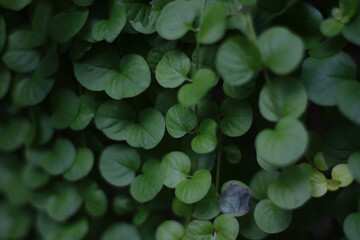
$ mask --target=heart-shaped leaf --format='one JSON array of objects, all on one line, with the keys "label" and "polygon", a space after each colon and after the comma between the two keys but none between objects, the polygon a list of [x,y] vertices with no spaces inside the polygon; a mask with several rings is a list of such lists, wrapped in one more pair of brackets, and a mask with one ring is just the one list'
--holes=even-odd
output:
[{"label": "heart-shaped leaf", "polygon": [[136,240],[140,240],[142,239],[138,230],[132,225],[128,223],[124,222],[113,223],[110,227],[109,226],[103,234],[101,238],[101,240],[125,240],[131,238],[129,239]]},{"label": "heart-shaped leaf", "polygon": [[360,182],[360,153],[358,152],[351,154],[348,160],[348,164],[350,172],[357,182]]},{"label": "heart-shaped leaf", "polygon": [[191,64],[189,58],[182,52],[177,50],[173,50],[164,54],[158,64],[156,68],[156,73],[155,71],[156,78],[158,82],[162,87],[167,88],[175,88],[179,86],[187,79],[187,75],[190,71]]},{"label": "heart-shaped leaf", "polygon": [[256,138],[255,144],[259,155],[263,160],[273,165],[278,166],[286,166],[296,162],[305,152],[308,142],[308,135],[306,130],[302,123],[297,120],[289,118],[284,118],[279,121],[276,125],[274,130],[267,129],[260,132]]},{"label": "heart-shaped leaf", "polygon": [[311,182],[308,176],[304,170],[296,166],[292,166],[285,169],[280,173],[279,178],[270,184],[268,188],[268,195],[270,199],[274,204],[283,209],[294,209],[299,207],[303,205],[306,201],[310,199],[312,190]]},{"label": "heart-shaped leaf", "polygon": [[113,42],[120,33],[123,28],[124,28],[126,21],[126,14],[125,10],[119,3],[115,1],[111,1],[108,8],[109,8],[109,19],[97,22],[92,30],[92,36],[96,41],[100,41],[105,40],[108,42]]},{"label": "heart-shaped leaf", "polygon": [[246,214],[250,211],[252,202],[249,190],[237,185],[233,184],[228,184],[227,187],[218,200],[218,203],[220,211],[225,214],[231,214],[234,216],[242,216]]},{"label": "heart-shaped leaf", "polygon": [[139,123],[131,123],[126,129],[126,140],[128,144],[134,147],[141,147],[145,149],[149,149],[153,148],[159,144],[164,135],[165,131],[165,121],[163,116],[157,109],[148,108],[144,110],[139,114]]},{"label": "heart-shaped leaf", "polygon": [[221,111],[223,115],[223,119],[221,123],[221,129],[224,134],[231,137],[238,137],[244,134],[249,130],[252,123],[252,111],[249,103],[243,100],[238,101],[230,99],[223,100],[221,107]]},{"label": "heart-shaped leaf", "polygon": [[175,151],[167,154],[163,157],[161,161],[161,165],[162,171],[164,175],[164,183],[167,187],[171,188],[175,188],[179,183],[187,178],[189,173],[191,169],[191,162],[189,158],[185,153],[177,151]]},{"label": "heart-shaped leaf", "polygon": [[259,108],[261,113],[264,118],[270,121],[277,121],[281,118],[288,117],[296,118],[300,117],[305,110],[307,105],[307,99],[306,92],[303,86],[297,81],[293,79],[278,78],[276,79],[271,79],[270,83],[264,86],[260,93],[259,100]]},{"label": "heart-shaped leaf", "polygon": [[47,211],[50,217],[58,221],[64,221],[76,213],[80,207],[82,202],[82,200],[78,193],[73,187],[67,185],[59,187],[57,194],[51,197],[47,206]]},{"label": "heart-shaped leaf", "polygon": [[179,2],[175,1],[166,5],[162,10],[157,20],[156,25],[156,29],[160,36],[165,39],[170,40],[174,40],[178,39],[182,37],[192,28],[192,24],[196,17],[196,11],[189,2],[185,1]]},{"label": "heart-shaped leaf", "polygon": [[193,77],[193,82],[182,86],[178,92],[178,99],[180,103],[186,106],[189,106],[197,104],[207,93],[211,88],[215,86],[218,80],[218,78],[214,72],[212,70],[208,69],[201,69],[196,72],[195,73]]},{"label": "heart-shaped leaf", "polygon": [[305,87],[309,99],[315,103],[324,106],[332,106],[336,104],[337,100],[338,93],[339,83],[343,82],[347,80],[355,80],[356,74],[356,67],[355,63],[350,56],[342,52],[340,52],[335,55],[325,58],[317,58],[311,57],[306,59],[303,64],[302,69],[301,77],[301,81]]},{"label": "heart-shaped leaf", "polygon": [[82,195],[86,210],[93,216],[98,217],[104,215],[108,207],[108,200],[103,190],[99,188],[97,184],[95,183],[91,183],[86,189]]},{"label": "heart-shaped leaf", "polygon": [[63,138],[59,138],[55,143],[52,150],[43,158],[41,163],[44,169],[48,172],[53,175],[57,175],[62,174],[68,170],[74,163],[76,159],[76,150],[72,142],[69,140]]},{"label": "heart-shaped leaf", "polygon": [[193,139],[191,143],[191,146],[194,151],[201,154],[212,152],[216,147],[217,145],[217,139],[216,135],[217,123],[212,119],[204,119],[200,125],[199,130],[200,134]]},{"label": "heart-shaped leaf", "polygon": [[97,128],[104,132],[107,137],[114,140],[126,140],[126,129],[136,118],[136,112],[124,101],[120,101],[110,100],[100,105],[96,113],[95,119],[95,123]]},{"label": "heart-shaped leaf", "polygon": [[282,231],[286,229],[290,224],[292,217],[292,212],[288,210],[283,210],[279,208],[275,205],[268,199],[264,199],[259,202],[256,206],[254,214],[255,219],[256,223],[261,230],[267,233],[277,233]]},{"label": "heart-shaped leaf", "polygon": [[182,181],[176,186],[175,193],[176,197],[181,201],[185,203],[191,204],[200,201],[208,192],[211,186],[211,179],[212,179],[211,175],[209,171],[204,169],[199,169],[201,170],[196,171],[192,177],[191,179],[186,179]]},{"label": "heart-shaped leaf", "polygon": [[218,51],[216,58],[216,67],[218,71],[224,80],[227,84],[236,86],[241,85],[248,82],[257,75],[258,71],[260,71],[262,67],[261,58],[260,52],[254,44],[248,40],[242,37],[230,37],[221,45]]},{"label": "heart-shaped leaf", "polygon": [[146,202],[151,200],[159,193],[162,188],[164,180],[164,176],[160,164],[157,160],[147,160],[144,164],[142,168],[143,174],[137,176],[131,184],[130,188],[130,192],[133,197],[139,202]]},{"label": "heart-shaped leaf", "polygon": [[196,127],[197,121],[196,113],[190,108],[187,107],[180,104],[178,104],[173,106],[167,111],[166,118],[166,127],[168,132],[172,137],[177,138],[183,137],[186,133],[190,132]]},{"label": "heart-shaped leaf", "polygon": [[226,10],[224,4],[218,3],[209,5],[205,10],[200,24],[200,30],[197,34],[197,41],[202,44],[212,44],[216,42],[221,39],[225,32],[226,28]]},{"label": "heart-shaped leaf", "polygon": [[116,186],[126,186],[133,182],[135,177],[135,173],[138,169],[140,167],[141,161],[140,155],[138,153],[135,149],[125,145],[113,145],[106,148],[101,155],[100,160],[100,164],[99,168],[102,175],[108,182]]},{"label": "heart-shaped leaf", "polygon": [[80,105],[79,99],[72,90],[63,88],[53,91],[50,97],[50,101],[53,112],[52,118],[51,119],[53,124],[55,128],[62,129],[69,127],[75,119],[78,113]]},{"label": "heart-shaped leaf", "polygon": [[184,228],[179,222],[172,220],[166,220],[168,221],[164,221],[160,226],[159,225],[156,231],[156,239],[159,240],[180,240],[181,238],[184,234]]},{"label": "heart-shaped leaf", "polygon": [[74,10],[72,11],[66,12],[62,12],[58,14],[51,20],[50,29],[50,34],[53,39],[58,42],[63,43],[67,42],[73,38],[81,29],[85,24],[87,20],[89,14],[89,10]]},{"label": "heart-shaped leaf", "polygon": [[342,114],[350,120],[359,125],[360,125],[360,97],[358,93],[359,93],[360,89],[360,83],[355,81],[344,81],[339,84],[337,98],[337,104],[339,109]]},{"label": "heart-shaped leaf", "polygon": [[88,175],[92,168],[94,163],[94,155],[92,151],[88,148],[78,148],[76,154],[76,158],[74,163],[64,174],[65,179],[69,180],[70,181],[76,181]]},{"label": "heart-shaped leaf", "polygon": [[259,40],[259,48],[264,64],[270,68],[274,73],[281,75],[287,74],[293,71],[300,63],[303,57],[304,53],[304,48],[302,40],[287,29],[282,27],[272,27],[260,35]]},{"label": "heart-shaped leaf", "polygon": [[120,73],[116,72],[109,74],[109,77],[105,79],[104,84],[104,88],[106,93],[111,97],[118,100],[123,98],[127,98],[137,96],[148,88],[150,84],[151,80],[150,70],[144,58],[139,55],[134,54],[130,54],[122,58],[119,65]]},{"label": "heart-shaped leaf", "polygon": [[96,96],[91,94],[92,93],[85,93],[84,95],[80,96],[79,101],[80,101],[80,105],[79,110],[75,119],[70,126],[72,130],[81,130],[87,127],[95,116],[96,110],[98,105],[98,101],[96,100]]}]

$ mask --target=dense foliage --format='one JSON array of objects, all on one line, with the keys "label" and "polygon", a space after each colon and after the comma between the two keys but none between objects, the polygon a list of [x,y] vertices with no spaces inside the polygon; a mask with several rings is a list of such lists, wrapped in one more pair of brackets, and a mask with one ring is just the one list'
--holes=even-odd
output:
[{"label": "dense foliage", "polygon": [[360,0],[301,1],[293,0],[97,0],[0,0],[0,239],[34,239],[63,240],[97,239],[106,240],[180,240],[291,239],[360,239],[360,84],[357,71],[360,61]]}]

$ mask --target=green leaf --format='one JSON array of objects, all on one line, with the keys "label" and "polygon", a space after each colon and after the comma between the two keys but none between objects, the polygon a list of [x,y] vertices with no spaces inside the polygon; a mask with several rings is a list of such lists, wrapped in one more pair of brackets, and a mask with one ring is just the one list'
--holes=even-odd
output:
[{"label": "green leaf", "polygon": [[7,43],[8,43],[6,48],[2,56],[2,59],[6,66],[12,70],[17,72],[26,73],[34,71],[37,67],[40,60],[40,56],[39,52],[34,49],[33,50],[34,44],[30,30],[17,30],[8,35]]},{"label": "green leaf", "polygon": [[286,209],[294,209],[302,206],[305,202],[309,200],[311,196],[312,188],[310,180],[308,176],[304,170],[296,166],[292,166],[284,169],[280,174],[279,178],[270,184],[268,188],[268,195],[270,200],[276,205],[281,208]]},{"label": "green leaf", "polygon": [[265,199],[260,201],[256,206],[254,214],[255,219],[256,223],[261,230],[267,233],[278,233],[283,231],[290,225],[292,217],[292,212],[288,210],[283,210],[279,208],[275,205],[269,200]]},{"label": "green leaf", "polygon": [[218,81],[218,77],[216,75],[212,70],[208,69],[201,69],[197,71],[196,71],[193,77],[193,81],[194,82],[183,85],[178,92],[178,99],[180,103],[186,106],[189,106],[197,104],[207,93],[207,92],[211,90],[211,88],[215,86]]},{"label": "green leaf", "polygon": [[226,214],[230,214],[237,217],[242,216],[246,214],[250,211],[251,207],[252,201],[249,190],[238,185],[234,184],[226,184],[226,188],[222,193],[221,197],[218,200],[218,202],[219,208],[221,212]]},{"label": "green leaf", "polygon": [[138,95],[144,91],[149,87],[151,81],[151,77],[150,70],[144,58],[139,55],[134,54],[130,54],[122,58],[119,65],[120,72],[113,72],[109,77],[105,79],[104,84],[104,89],[107,94],[112,98],[119,100],[123,98],[128,98],[133,97]]},{"label": "green leaf", "polygon": [[191,163],[189,158],[185,153],[177,151],[172,152],[168,153],[162,158],[161,163],[162,172],[164,173],[164,183],[167,187],[171,188],[175,188],[180,182],[186,179],[191,168]]},{"label": "green leaf", "polygon": [[151,49],[148,54],[146,59],[149,65],[151,70],[156,71],[156,68],[165,53],[174,49],[176,45],[176,42],[172,41],[166,41]]},{"label": "green leaf", "polygon": [[287,29],[282,27],[272,27],[260,35],[259,40],[259,48],[264,64],[270,68],[273,72],[280,75],[284,75],[289,73],[296,69],[300,63],[303,57],[304,52],[304,48],[302,40]]},{"label": "green leaf", "polygon": [[298,166],[301,168],[306,172],[310,180],[312,188],[311,196],[314,197],[320,197],[327,193],[327,180],[324,174],[320,172],[315,169],[313,169],[311,165],[307,163],[302,163]]},{"label": "green leaf", "polygon": [[212,44],[220,40],[223,36],[225,32],[226,28],[226,10],[224,5],[220,3],[212,4],[206,8],[203,14],[200,25],[200,31],[198,32],[196,37],[198,42],[202,44]]},{"label": "green leaf", "polygon": [[120,101],[110,100],[100,105],[96,113],[95,119],[95,123],[97,128],[104,132],[107,137],[114,140],[126,140],[126,130],[129,125],[136,119],[136,113],[133,108],[124,101]]},{"label": "green leaf", "polygon": [[252,123],[252,111],[249,103],[243,100],[237,100],[227,99],[222,102],[221,110],[223,117],[221,124],[221,129],[224,134],[231,137],[237,137],[241,136],[247,132],[250,128]]},{"label": "green leaf", "polygon": [[10,88],[11,80],[11,71],[1,66],[0,67],[0,100],[5,97]]},{"label": "green leaf", "polygon": [[164,176],[160,164],[157,160],[147,160],[144,164],[142,169],[143,174],[137,176],[131,184],[130,188],[130,192],[133,197],[139,202],[146,202],[151,200],[159,193],[163,186]]},{"label": "green leaf", "polygon": [[109,19],[105,20],[102,20],[96,23],[92,30],[92,36],[94,40],[99,41],[105,40],[106,41],[110,43],[114,41],[124,27],[126,22],[126,14],[125,10],[121,5],[121,4],[115,1],[111,1],[108,7],[109,9]]},{"label": "green leaf", "polygon": [[162,87],[167,88],[175,88],[179,86],[187,79],[187,75],[190,71],[191,64],[189,58],[182,52],[177,50],[173,50],[164,54],[158,64],[156,68],[156,73],[155,71],[156,78],[158,82]]},{"label": "green leaf", "polygon": [[242,37],[230,37],[221,45],[218,51],[216,58],[216,68],[226,83],[230,85],[238,86],[244,84],[248,82],[252,79],[256,77],[257,73],[261,70],[262,66],[260,52],[254,44],[248,40]]},{"label": "green leaf", "polygon": [[192,109],[187,107],[180,104],[178,104],[173,106],[167,111],[166,118],[166,127],[168,132],[172,137],[177,138],[183,137],[185,134],[191,132],[196,126],[197,122],[197,118],[195,113]]},{"label": "green leaf", "polygon": [[332,178],[340,182],[340,187],[345,187],[349,185],[353,182],[354,179],[350,172],[350,170],[347,164],[338,164],[332,169],[331,174]]},{"label": "green leaf", "polygon": [[58,221],[64,221],[66,220],[76,213],[80,207],[82,202],[81,198],[78,193],[73,187],[65,185],[66,186],[61,186],[56,194],[51,197],[47,206],[47,211],[50,217]]},{"label": "green leaf", "polygon": [[0,125],[0,150],[3,151],[8,152],[17,150],[18,148],[22,146],[25,140],[26,136],[27,133],[30,127],[30,126],[29,122],[24,119],[12,119],[11,121],[5,122],[1,122]]},{"label": "green leaf", "polygon": [[19,11],[26,7],[28,5],[33,1],[31,0],[10,0],[12,1],[6,0],[0,0],[0,5],[6,8],[8,8],[15,11]]},{"label": "green leaf", "polygon": [[360,238],[360,230],[359,232],[360,226],[360,213],[353,213],[349,215],[348,215],[345,220],[343,224],[343,229],[346,236],[351,240],[359,240]]},{"label": "green leaf", "polygon": [[73,0],[73,1],[76,5],[86,7],[84,6],[89,6],[93,4],[94,0]]},{"label": "green leaf", "polygon": [[302,123],[297,120],[289,118],[285,118],[278,121],[276,125],[274,130],[266,129],[261,131],[256,138],[255,143],[258,153],[264,161],[276,166],[286,166],[294,163],[304,154],[307,147],[308,141],[308,135],[305,128]]},{"label": "green leaf", "polygon": [[2,51],[4,46],[5,46],[6,36],[6,24],[4,19],[2,15],[0,13],[0,52]]},{"label": "green leaf", "polygon": [[341,33],[342,29],[344,28],[345,24],[336,20],[332,18],[329,18],[325,20],[320,24],[320,30],[323,35],[327,37],[333,37]]},{"label": "green leaf", "polygon": [[341,113],[350,120],[359,125],[360,125],[360,95],[358,94],[360,90],[360,83],[355,81],[345,81],[340,83],[338,87],[337,102],[338,107]]},{"label": "green leaf", "polygon": [[72,142],[69,140],[62,138],[58,138],[60,139],[57,139],[51,151],[43,158],[41,163],[44,169],[48,172],[53,175],[57,175],[62,174],[72,167],[76,159],[76,150]]},{"label": "green leaf", "polygon": [[225,94],[229,97],[240,100],[244,99],[248,97],[252,94],[255,89],[255,81],[250,81],[246,83],[238,86],[234,86],[230,85],[225,82],[223,84],[223,90]]},{"label": "green leaf", "polygon": [[79,99],[72,90],[63,88],[53,91],[50,97],[50,102],[53,112],[52,118],[52,122],[55,128],[59,129],[63,129],[69,127],[75,119],[78,113],[80,105]]},{"label": "green leaf", "polygon": [[159,240],[180,240],[182,236],[183,236],[185,231],[183,226],[178,222],[173,220],[166,220],[168,221],[164,221],[160,226],[159,225],[156,231],[156,239]]},{"label": "green leaf", "polygon": [[164,135],[165,131],[165,122],[164,118],[161,113],[157,110],[152,108],[148,108],[139,113],[139,118],[138,123],[132,123],[127,127],[126,132],[126,140],[128,144],[134,147],[141,147],[145,149],[150,149],[156,147],[160,142]]},{"label": "green leaf", "polygon": [[315,103],[319,105],[326,106],[332,106],[336,104],[336,100],[338,93],[338,89],[339,83],[343,82],[347,80],[355,80],[356,74],[356,66],[354,62],[350,56],[342,52],[340,52],[335,55],[330,57],[324,58],[319,59],[319,58],[310,57],[305,60],[302,67],[301,80],[307,92],[309,99]]},{"label": "green leaf", "polygon": [[94,91],[103,91],[105,86],[105,81],[109,78],[115,75],[116,71],[119,67],[120,58],[115,50],[109,47],[104,47],[92,51],[87,55],[80,61],[74,63],[74,72],[75,76],[82,86],[89,90]]},{"label": "green leaf", "polygon": [[236,164],[240,162],[242,156],[241,153],[240,149],[235,145],[228,145],[224,147],[223,150],[225,154],[227,161],[233,164]]},{"label": "green leaf", "polygon": [[199,135],[194,138],[191,143],[191,146],[193,150],[194,151],[201,154],[212,152],[216,148],[217,144],[217,139],[216,135],[217,123],[212,119],[206,119],[201,122],[199,129]]},{"label": "green leaf", "polygon": [[76,181],[81,179],[88,175],[92,168],[94,163],[94,155],[92,151],[88,148],[78,148],[76,154],[76,158],[74,163],[64,174],[65,179],[69,180],[70,181]]},{"label": "green leaf", "polygon": [[91,184],[90,186],[82,197],[85,204],[85,207],[88,212],[93,216],[97,217],[102,216],[104,215],[108,207],[108,201],[107,197],[102,189],[98,188],[97,184]]},{"label": "green leaf", "polygon": [[27,77],[23,77],[16,79],[14,86],[12,90],[12,96],[14,103],[20,106],[25,106],[36,105],[43,101],[52,89],[54,85],[54,79],[49,79],[38,76],[33,76],[29,78]]},{"label": "green leaf", "polygon": [[286,117],[297,118],[303,114],[306,109],[307,103],[307,99],[306,92],[303,86],[297,81],[293,79],[278,78],[274,79],[271,79],[271,81],[263,87],[260,93],[259,100],[259,108],[261,113],[264,118],[270,121],[277,121],[282,118]]},{"label": "green leaf", "polygon": [[166,5],[162,10],[157,20],[156,25],[156,29],[160,36],[165,39],[170,40],[174,40],[178,39],[182,37],[192,28],[192,24],[195,19],[196,15],[196,11],[189,2],[185,1],[175,1]]},{"label": "green leaf", "polygon": [[279,175],[279,171],[269,171],[261,170],[256,173],[253,176],[250,182],[250,185],[252,196],[253,197],[259,200],[268,198],[268,194],[267,189],[268,191],[268,186],[273,182],[278,179]]},{"label": "green leaf", "polygon": [[117,195],[114,199],[113,204],[113,208],[116,213],[122,214],[130,212],[135,210],[136,206],[137,207],[134,200],[129,196],[121,195]]},{"label": "green leaf", "polygon": [[99,166],[101,174],[107,181],[113,185],[120,187],[130,185],[135,178],[135,173],[139,168],[141,163],[141,159],[139,154],[135,149],[125,145],[113,145],[106,148],[102,153],[100,157],[100,164]]},{"label": "green leaf", "polygon": [[267,233],[263,232],[258,226],[255,221],[254,216],[254,204],[250,212],[246,215],[239,218],[237,218],[239,223],[239,233],[244,237],[247,239],[264,239],[267,235]]},{"label": "green leaf", "polygon": [[339,2],[339,6],[344,15],[350,18],[354,16],[356,12],[357,8],[357,4],[358,4],[356,0],[340,0]]},{"label": "green leaf", "polygon": [[27,210],[17,207],[11,205],[6,202],[2,201],[0,205],[0,210],[1,214],[0,217],[0,238],[5,239],[21,239],[25,238],[29,231],[31,227],[31,216]]},{"label": "green leaf", "polygon": [[329,169],[326,163],[323,152],[318,152],[314,157],[313,161],[315,166],[320,170],[323,171],[327,171]]},{"label": "green leaf", "polygon": [[185,203],[191,204],[200,201],[208,192],[211,186],[211,179],[212,179],[211,175],[209,171],[204,169],[199,169],[201,170],[196,171],[192,177],[191,179],[186,179],[182,181],[176,186],[175,193],[176,197],[181,201]]},{"label": "green leaf", "polygon": [[342,32],[342,33],[346,40],[358,46],[360,46],[360,41],[358,37],[357,32],[359,31],[360,23],[360,14],[357,14],[357,15],[353,21],[350,24],[346,25]]},{"label": "green leaf", "polygon": [[212,219],[218,215],[220,211],[219,210],[218,206],[216,189],[215,188],[213,184],[204,198],[194,204],[193,207],[192,216],[197,219],[206,220]]},{"label": "green leaf", "polygon": [[35,189],[40,188],[46,184],[50,179],[50,175],[38,166],[37,166],[33,164],[27,164],[23,172],[23,175],[22,175],[24,183],[29,187]]},{"label": "green leaf", "polygon": [[190,222],[186,229],[185,238],[185,239],[190,240],[199,240],[197,239],[206,240],[211,240],[215,239],[213,237],[214,228],[211,222],[209,221],[198,220],[194,220]]},{"label": "green leaf", "polygon": [[310,50],[309,53],[311,57],[322,58],[326,57],[330,57],[337,53],[343,48],[347,45],[347,41],[341,36],[340,35],[332,38],[327,38],[315,47]]},{"label": "green leaf", "polygon": [[216,218],[213,225],[216,232],[216,236],[215,234],[217,240],[234,240],[237,238],[239,230],[239,225],[237,221],[233,216],[225,214],[224,214],[217,217]]},{"label": "green leaf", "polygon": [[91,95],[91,93],[85,93],[84,95],[80,96],[79,100],[80,102],[79,110],[75,119],[70,126],[72,130],[81,130],[87,127],[95,116],[97,106],[97,102],[96,101],[95,96]]},{"label": "green leaf", "polygon": [[89,12],[88,10],[71,10],[73,11],[66,12],[62,12],[58,14],[51,20],[50,29],[50,34],[53,39],[58,42],[63,43],[67,42],[73,38],[82,28],[85,24],[87,20]]},{"label": "green leaf", "polygon": [[110,227],[108,227],[100,239],[103,240],[126,240],[130,238],[130,239],[135,240],[140,240],[142,239],[138,230],[132,225],[125,222],[120,222],[112,224]]},{"label": "green leaf", "polygon": [[348,160],[348,164],[350,172],[357,182],[360,182],[360,153],[358,152],[351,154]]},{"label": "green leaf", "polygon": [[57,240],[68,239],[79,240],[83,239],[88,232],[89,230],[89,225],[88,221],[84,218],[81,219],[76,221],[61,228],[60,232],[56,234],[56,236],[52,239]]}]

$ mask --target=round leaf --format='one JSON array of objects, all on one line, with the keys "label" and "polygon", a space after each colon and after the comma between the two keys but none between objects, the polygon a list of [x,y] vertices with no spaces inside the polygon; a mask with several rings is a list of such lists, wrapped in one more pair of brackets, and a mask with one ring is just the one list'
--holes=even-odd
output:
[{"label": "round leaf", "polygon": [[192,23],[195,19],[196,15],[196,11],[189,2],[185,1],[175,1],[166,5],[162,10],[157,20],[156,25],[156,29],[160,36],[165,39],[170,40],[175,40],[180,38],[184,36],[192,27]]},{"label": "round leaf", "polygon": [[118,222],[120,223],[115,223],[106,229],[101,238],[101,240],[126,240],[130,238],[130,239],[135,240],[140,240],[142,239],[139,232],[138,231],[133,225],[123,222]]},{"label": "round leaf", "polygon": [[233,137],[238,137],[244,134],[249,130],[252,123],[252,111],[250,105],[247,101],[242,100],[238,101],[230,99],[226,99],[221,106],[221,111],[223,115],[223,119],[221,123],[221,128],[223,133],[228,136]]},{"label": "round leaf", "polygon": [[237,221],[233,216],[225,214],[224,214],[217,217],[216,218],[213,225],[216,231],[215,235],[217,240],[236,240],[238,235],[239,229],[239,225]]},{"label": "round leaf", "polygon": [[211,222],[209,221],[197,220],[195,220],[190,222],[186,229],[185,238],[185,239],[192,240],[196,240],[200,239],[205,240],[213,240],[213,236],[214,228]]},{"label": "round leaf", "polygon": [[304,47],[301,39],[285,28],[281,27],[272,27],[260,35],[259,40],[259,49],[261,53],[263,61],[271,70],[277,74],[282,75],[288,74],[294,70],[300,63],[303,57],[304,51]]},{"label": "round leaf", "polygon": [[350,120],[359,125],[360,125],[360,95],[358,94],[360,90],[360,83],[355,81],[344,81],[339,84],[337,99],[337,104],[339,109],[342,114]]},{"label": "round leaf", "polygon": [[164,222],[157,228],[156,233],[156,239],[159,240],[180,240],[184,233],[184,227],[179,223],[173,220],[168,220]]},{"label": "round leaf", "polygon": [[159,162],[156,160],[147,160],[144,164],[142,168],[143,174],[137,176],[131,184],[130,188],[130,192],[133,197],[139,202],[146,202],[151,200],[159,193],[162,188],[164,180],[164,176]]},{"label": "round leaf", "polygon": [[205,119],[201,124],[199,128],[199,130],[200,134],[193,139],[191,143],[191,146],[194,151],[201,154],[212,152],[216,147],[217,145],[217,141],[216,132],[217,126],[216,122],[212,119]]},{"label": "round leaf", "polygon": [[246,39],[242,37],[230,37],[221,45],[218,51],[216,58],[216,67],[218,71],[224,80],[227,84],[236,86],[241,85],[248,82],[257,75],[258,71],[262,69],[261,58],[259,51],[253,43]]},{"label": "round leaf", "polygon": [[265,199],[266,200],[261,200],[256,206],[254,214],[255,219],[256,223],[260,229],[267,233],[276,233],[280,232],[284,230],[290,225],[292,217],[292,215],[291,211],[285,210],[280,209],[269,200]]},{"label": "round leaf", "polygon": [[183,137],[186,133],[191,132],[196,126],[197,122],[197,118],[195,113],[192,109],[182,105],[178,104],[173,106],[167,111],[166,118],[166,127],[168,132],[172,137],[177,138]]},{"label": "round leaf", "polygon": [[288,117],[297,118],[301,116],[306,109],[307,103],[307,98],[306,93],[304,88],[297,80],[291,79],[277,78],[279,79],[271,79],[270,84],[266,84],[263,88],[260,93],[259,100],[259,108],[261,113],[264,118],[270,121],[277,121],[281,118]]},{"label": "round leaf", "polygon": [[347,164],[338,164],[332,169],[331,174],[332,178],[340,182],[340,187],[345,187],[351,184],[354,179],[351,174],[349,168]]},{"label": "round leaf", "polygon": [[285,166],[294,163],[304,154],[307,147],[308,141],[308,135],[302,123],[294,119],[288,118],[284,118],[279,121],[276,125],[275,130],[266,129],[260,132],[256,138],[255,144],[258,151],[258,153],[263,160],[273,165],[280,166]]},{"label": "round leaf", "polygon": [[135,177],[135,173],[138,169],[140,167],[141,161],[140,155],[138,153],[134,148],[129,147],[125,145],[113,145],[106,148],[101,155],[100,160],[100,164],[99,168],[102,175],[108,182],[116,186],[125,186],[129,185],[133,181]]},{"label": "round leaf", "polygon": [[228,214],[232,214],[235,216],[242,216],[246,214],[250,211],[252,202],[249,190],[240,186],[233,184],[227,184],[227,187],[218,200],[218,202],[219,208],[222,213]]},{"label": "round leaf", "polygon": [[187,179],[180,182],[176,187],[175,194],[178,199],[185,203],[191,204],[200,201],[201,199],[205,197],[211,186],[211,175],[209,171],[204,169],[202,169],[195,172],[191,179]]},{"label": "round leaf", "polygon": [[307,174],[310,180],[312,188],[311,196],[314,197],[320,197],[327,193],[327,180],[323,173],[320,172],[315,169],[313,169],[311,165],[307,163],[303,163],[299,165]]},{"label": "round leaf", "polygon": [[322,34],[327,37],[332,37],[337,35],[341,32],[345,25],[344,24],[344,23],[338,21],[332,18],[329,18],[325,20],[320,24],[320,29]]},{"label": "round leaf", "polygon": [[176,152],[171,152],[165,155],[162,160],[161,163],[162,172],[164,173],[164,183],[167,187],[171,188],[175,188],[180,182],[186,179],[191,168],[191,162],[188,156],[182,152],[174,151]]},{"label": "round leaf", "polygon": [[348,215],[343,224],[343,227],[345,235],[351,240],[359,240],[360,238],[360,230],[359,232],[360,226],[360,213],[355,213]]},{"label": "round leaf", "polygon": [[281,208],[286,209],[294,209],[299,207],[303,205],[306,201],[310,199],[312,190],[311,182],[308,176],[304,170],[296,166],[292,166],[285,169],[280,173],[279,178],[270,184],[268,188],[268,195],[271,201],[276,205]]},{"label": "round leaf", "polygon": [[158,64],[156,68],[155,76],[158,82],[162,87],[167,88],[175,88],[179,86],[187,79],[187,75],[190,71],[191,64],[189,58],[182,52],[177,50],[173,50],[164,54]]},{"label": "round leaf", "polygon": [[94,155],[92,151],[88,148],[78,148],[76,154],[76,158],[74,163],[64,174],[65,179],[69,180],[70,181],[76,181],[88,175],[92,168],[94,163]]},{"label": "round leaf", "polygon": [[273,182],[278,179],[279,175],[279,171],[268,171],[260,170],[254,175],[253,176],[250,182],[250,187],[252,192],[251,192],[253,197],[260,200],[268,198],[268,195],[267,190],[269,185]]}]

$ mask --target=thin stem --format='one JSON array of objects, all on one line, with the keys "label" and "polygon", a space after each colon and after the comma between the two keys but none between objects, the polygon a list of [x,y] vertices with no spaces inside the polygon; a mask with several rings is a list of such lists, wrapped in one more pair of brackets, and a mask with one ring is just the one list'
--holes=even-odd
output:
[{"label": "thin stem", "polygon": [[250,36],[252,40],[256,45],[257,43],[257,37],[253,23],[252,17],[250,13],[248,12],[246,15],[246,16],[248,27],[250,31]]},{"label": "thin stem", "polygon": [[217,196],[219,194],[219,190],[220,176],[221,161],[222,153],[222,149],[220,146],[218,149],[217,160],[216,177],[216,185],[215,183],[216,188],[216,192]]},{"label": "thin stem", "polygon": [[[196,128],[195,133],[196,131],[196,136],[200,135],[199,134],[199,127],[198,118],[199,120],[198,113],[198,106],[196,103],[195,107],[195,111],[197,120]],[[199,157],[198,153],[195,152],[195,170],[196,172],[199,168]]]}]

